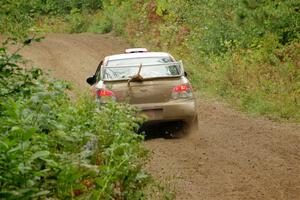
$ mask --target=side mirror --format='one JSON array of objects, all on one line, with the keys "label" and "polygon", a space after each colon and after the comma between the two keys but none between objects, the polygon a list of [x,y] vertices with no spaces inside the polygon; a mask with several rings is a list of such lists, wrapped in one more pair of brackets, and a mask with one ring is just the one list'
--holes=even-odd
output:
[{"label": "side mirror", "polygon": [[90,85],[92,85],[96,83],[96,76],[93,76],[88,78],[87,77],[86,82]]},{"label": "side mirror", "polygon": [[188,74],[185,70],[184,75],[186,77],[188,77]]}]

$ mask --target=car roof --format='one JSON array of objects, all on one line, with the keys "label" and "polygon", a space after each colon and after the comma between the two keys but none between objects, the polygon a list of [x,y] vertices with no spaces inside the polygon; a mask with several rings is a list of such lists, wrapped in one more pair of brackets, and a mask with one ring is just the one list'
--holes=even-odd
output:
[{"label": "car roof", "polygon": [[116,60],[127,59],[134,58],[138,58],[155,57],[172,57],[169,53],[163,52],[144,52],[142,53],[133,53],[119,54],[108,56],[105,58],[106,62],[109,61]]}]

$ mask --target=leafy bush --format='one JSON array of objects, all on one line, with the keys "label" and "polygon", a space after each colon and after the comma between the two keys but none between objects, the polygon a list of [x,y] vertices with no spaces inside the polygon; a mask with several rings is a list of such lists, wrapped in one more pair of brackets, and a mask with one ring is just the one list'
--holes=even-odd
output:
[{"label": "leafy bush", "polygon": [[[89,24],[88,16],[94,12],[102,9],[102,0],[71,0],[67,1],[57,0],[2,0],[0,6],[0,33],[13,36],[15,37],[24,38],[28,32],[35,32],[40,29],[45,30],[44,22],[47,28],[47,21],[51,20],[57,22],[56,18],[67,22],[71,24],[71,29],[69,29],[69,26],[65,27],[64,31],[73,32],[81,32],[86,31]],[[57,26],[57,24],[52,24],[53,26]]]},{"label": "leafy bush", "polygon": [[129,19],[130,21],[133,16],[137,16],[132,10],[132,6],[136,5],[136,1],[132,0],[128,0],[130,1],[118,1],[114,2],[108,1],[103,1],[103,12],[104,19],[108,19],[109,23],[111,24],[112,28],[116,34],[120,35],[124,35],[125,33],[125,28],[128,21],[129,24]]},{"label": "leafy bush", "polygon": [[[151,177],[141,169],[147,160],[148,151],[140,145],[143,137],[134,133],[143,120],[136,117],[136,110],[128,105],[112,103],[100,107],[90,98],[85,97],[77,99],[70,99],[63,90],[68,89],[68,84],[50,79],[38,69],[23,69],[18,66],[23,61],[21,56],[16,52],[11,55],[7,51],[7,41],[0,49],[0,142],[0,199],[38,199],[43,198],[66,199],[74,198],[89,199],[146,199],[147,191],[151,191]],[[31,41],[39,39],[31,39],[24,42],[27,46]]]},{"label": "leafy bush", "polygon": [[98,33],[108,33],[112,31],[113,27],[112,21],[108,18],[110,17],[105,16],[101,13],[99,13],[94,16],[92,22],[87,31],[89,32]]},{"label": "leafy bush", "polygon": [[72,9],[70,15],[69,14],[67,18],[70,25],[70,33],[76,33],[85,32],[87,29],[89,25],[89,22],[88,17],[83,14],[79,9],[75,8],[76,9]]},{"label": "leafy bush", "polygon": [[0,32],[3,34],[12,34],[16,37],[24,37],[24,33],[26,32],[27,33],[29,29],[33,26],[34,22],[33,18],[33,14],[26,4],[23,0],[18,2],[7,0],[3,0],[5,1],[1,1],[0,8]]}]

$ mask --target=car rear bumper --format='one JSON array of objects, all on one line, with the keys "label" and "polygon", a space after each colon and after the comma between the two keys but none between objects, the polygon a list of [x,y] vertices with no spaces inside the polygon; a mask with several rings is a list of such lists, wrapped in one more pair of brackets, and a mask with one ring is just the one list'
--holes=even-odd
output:
[{"label": "car rear bumper", "polygon": [[197,115],[196,110],[196,103],[194,99],[191,99],[187,100],[172,100],[164,103],[160,103],[138,104],[132,105],[137,107],[141,110],[141,114],[145,114],[148,118],[149,121],[171,121],[178,120],[187,121],[187,122],[194,118]]}]

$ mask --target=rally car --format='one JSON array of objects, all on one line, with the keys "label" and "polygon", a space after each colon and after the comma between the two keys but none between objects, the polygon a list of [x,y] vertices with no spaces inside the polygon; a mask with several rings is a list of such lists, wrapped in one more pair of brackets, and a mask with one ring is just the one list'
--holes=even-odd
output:
[{"label": "rally car", "polygon": [[124,54],[120,54],[107,56],[100,63],[94,75],[86,80],[92,87],[96,94],[97,100],[101,103],[105,103],[109,98],[119,102],[126,102],[139,108],[141,112],[148,116],[148,122],[166,122],[175,121],[182,122],[189,128],[198,129],[198,122],[196,108],[196,100],[194,92],[185,72],[181,61],[176,61],[173,56],[165,52],[149,52],[144,48],[135,48],[131,49],[126,49]]}]

